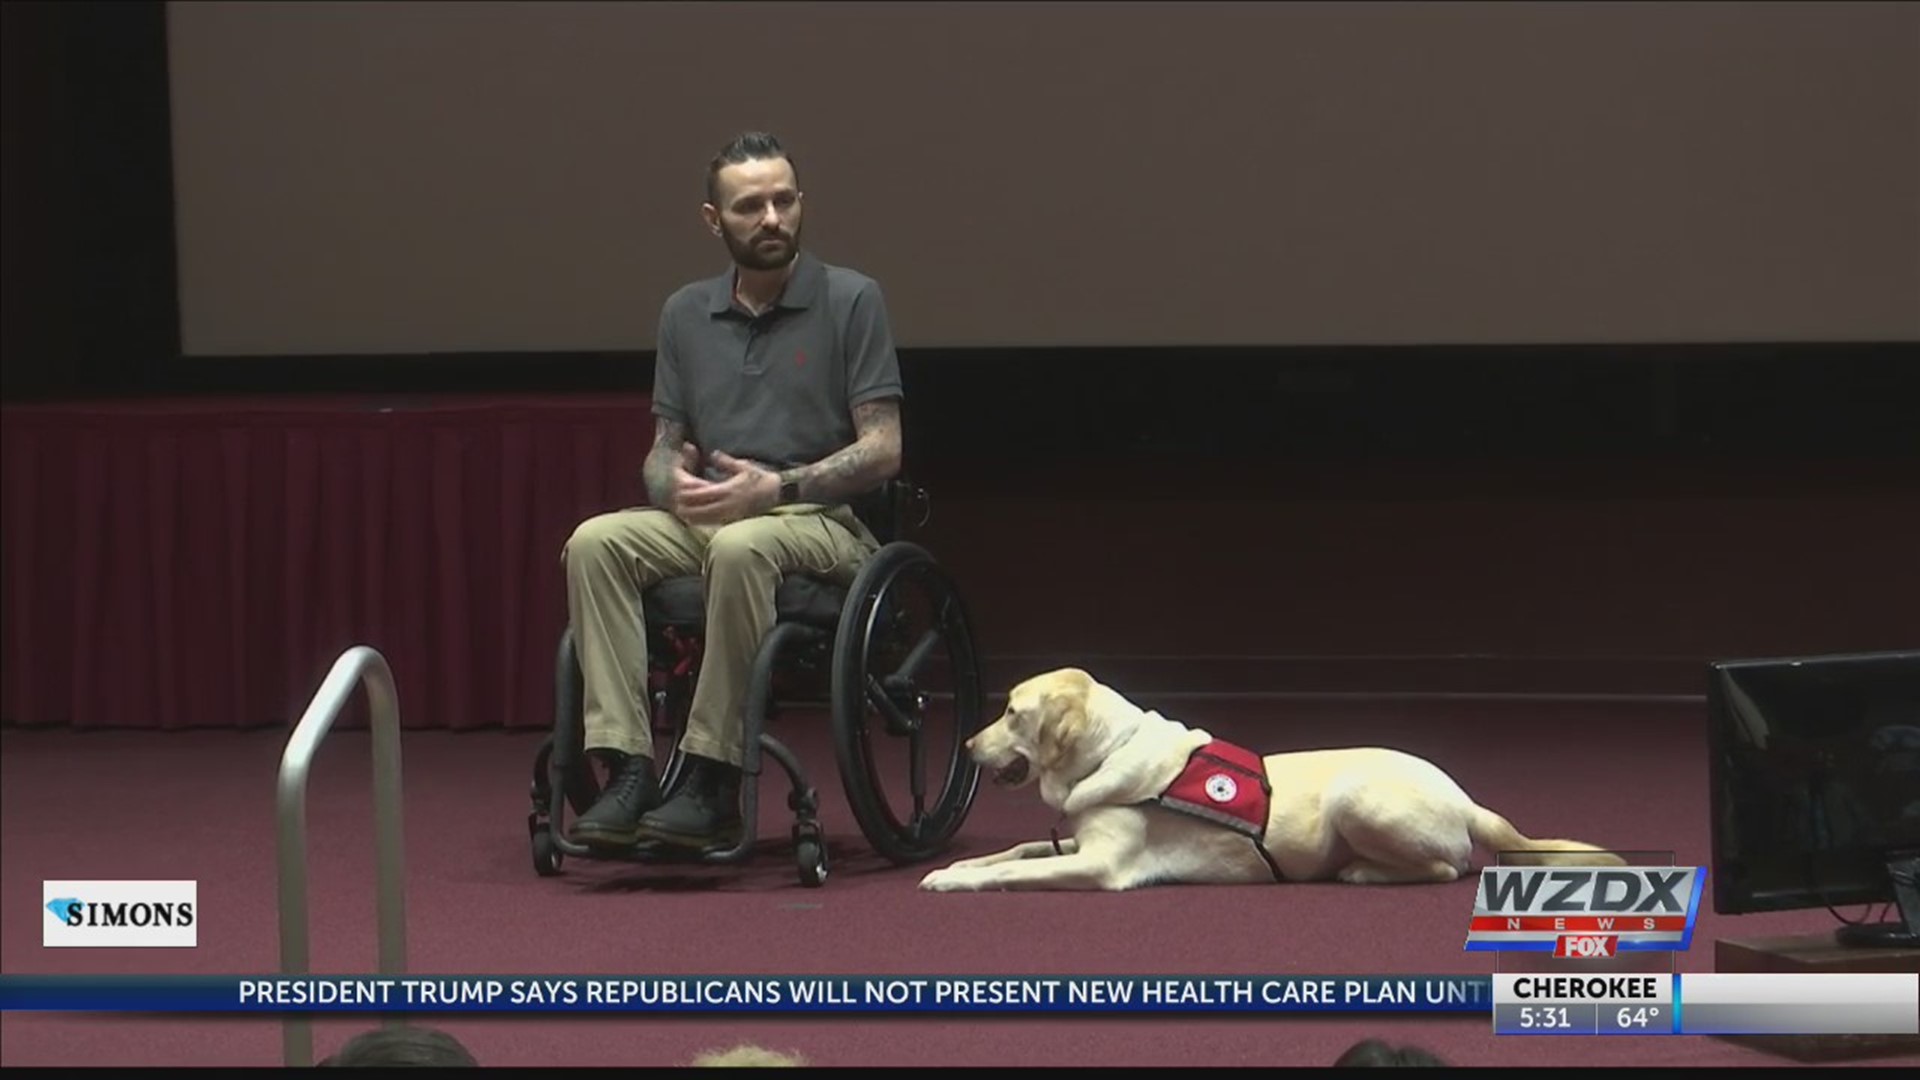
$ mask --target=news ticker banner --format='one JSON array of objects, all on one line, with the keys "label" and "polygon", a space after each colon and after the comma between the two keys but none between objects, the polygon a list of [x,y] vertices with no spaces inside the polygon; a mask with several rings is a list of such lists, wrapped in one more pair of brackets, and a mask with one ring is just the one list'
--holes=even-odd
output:
[{"label": "news ticker banner", "polygon": [[1272,1014],[1408,1013],[1492,1015],[1496,1033],[1556,1035],[1637,1034],[1920,1034],[1920,975],[1900,974],[1554,974],[1350,976],[621,976],[617,975],[437,976],[136,976],[0,975],[0,1011],[178,1014],[458,1013],[835,1014]]},{"label": "news ticker banner", "polygon": [[682,976],[604,975],[432,976],[105,976],[0,974],[0,1011],[151,1013],[461,1013],[842,1014],[1227,1013],[1370,1012],[1487,1014],[1492,1005],[1488,976],[1421,975],[1377,976]]}]

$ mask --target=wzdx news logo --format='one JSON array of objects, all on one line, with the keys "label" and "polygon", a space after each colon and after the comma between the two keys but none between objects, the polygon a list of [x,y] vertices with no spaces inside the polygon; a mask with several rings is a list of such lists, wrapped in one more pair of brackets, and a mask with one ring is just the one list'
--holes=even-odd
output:
[{"label": "wzdx news logo", "polygon": [[1486,867],[1482,872],[1466,944],[1468,951],[1549,952],[1561,958],[1609,958],[1621,951],[1684,951],[1689,947],[1706,877],[1702,868],[1664,867],[1576,868],[1520,867]]},{"label": "wzdx news logo", "polygon": [[49,881],[43,883],[43,947],[158,948],[197,947],[198,910],[196,881]]}]

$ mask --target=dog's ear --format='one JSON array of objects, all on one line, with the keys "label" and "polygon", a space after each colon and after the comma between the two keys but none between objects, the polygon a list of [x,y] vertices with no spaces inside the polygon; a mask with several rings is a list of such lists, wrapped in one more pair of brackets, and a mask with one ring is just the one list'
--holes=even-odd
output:
[{"label": "dog's ear", "polygon": [[1077,667],[1066,667],[1058,670],[1055,674],[1060,685],[1069,691],[1084,696],[1089,693],[1096,682],[1089,672]]},{"label": "dog's ear", "polygon": [[1051,694],[1043,701],[1035,735],[1035,764],[1044,770],[1057,767],[1081,741],[1089,723],[1086,708],[1086,696],[1076,689],[1065,689]]}]

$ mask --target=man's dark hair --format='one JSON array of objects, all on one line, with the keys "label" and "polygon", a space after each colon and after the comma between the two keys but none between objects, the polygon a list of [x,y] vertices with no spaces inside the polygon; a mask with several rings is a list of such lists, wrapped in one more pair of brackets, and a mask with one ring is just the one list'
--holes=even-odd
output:
[{"label": "man's dark hair", "polygon": [[1354,1044],[1333,1064],[1337,1067],[1446,1067],[1450,1064],[1429,1051],[1413,1045],[1395,1046],[1376,1039],[1367,1039]]},{"label": "man's dark hair", "polygon": [[798,179],[797,164],[775,135],[764,132],[748,132],[736,136],[713,158],[708,167],[706,186],[708,203],[717,207],[719,203],[717,177],[721,170],[728,166],[756,160],[785,159],[794,170],[796,183]]},{"label": "man's dark hair", "polygon": [[335,1054],[320,1062],[320,1066],[351,1067],[415,1066],[422,1067],[478,1067],[478,1062],[464,1046],[451,1036],[436,1029],[412,1026],[378,1028],[353,1037]]}]

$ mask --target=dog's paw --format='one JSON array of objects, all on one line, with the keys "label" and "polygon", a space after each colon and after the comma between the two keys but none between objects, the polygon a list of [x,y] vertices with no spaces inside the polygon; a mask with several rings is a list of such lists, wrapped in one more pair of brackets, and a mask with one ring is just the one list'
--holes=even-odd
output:
[{"label": "dog's paw", "polygon": [[1381,885],[1452,882],[1460,878],[1460,869],[1443,861],[1436,861],[1424,867],[1393,867],[1358,861],[1341,870],[1337,876],[1342,883],[1357,885]]},{"label": "dog's paw", "polygon": [[1359,885],[1388,884],[1396,880],[1393,876],[1382,869],[1363,862],[1356,862],[1342,869],[1337,876],[1338,880],[1346,884]]},{"label": "dog's paw", "polygon": [[963,891],[974,891],[978,888],[975,877],[965,868],[958,865],[932,871],[923,877],[919,886],[922,891],[942,892]]}]

